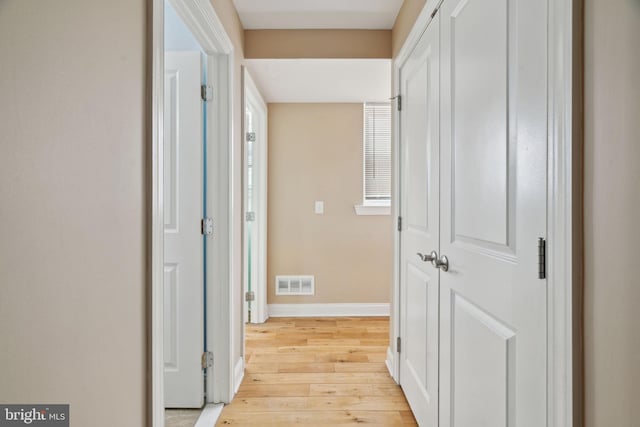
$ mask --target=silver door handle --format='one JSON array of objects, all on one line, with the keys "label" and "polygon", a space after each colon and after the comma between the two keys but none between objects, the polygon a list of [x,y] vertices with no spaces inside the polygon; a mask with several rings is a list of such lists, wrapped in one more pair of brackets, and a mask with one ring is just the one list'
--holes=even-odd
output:
[{"label": "silver door handle", "polygon": [[436,252],[434,251],[431,252],[431,253],[427,255],[423,255],[423,254],[418,252],[417,254],[423,262],[432,262],[432,263],[437,260],[438,256]]},{"label": "silver door handle", "polygon": [[443,255],[438,260],[436,256],[436,258],[433,262],[434,267],[439,269],[444,272],[447,272],[449,268],[449,262],[447,256]]}]

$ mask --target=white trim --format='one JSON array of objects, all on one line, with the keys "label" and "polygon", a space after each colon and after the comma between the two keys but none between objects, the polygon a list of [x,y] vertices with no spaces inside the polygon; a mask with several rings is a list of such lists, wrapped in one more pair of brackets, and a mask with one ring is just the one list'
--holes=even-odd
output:
[{"label": "white trim", "polygon": [[561,0],[548,3],[548,167],[547,212],[548,230],[548,272],[547,279],[548,299],[548,382],[548,427],[573,427],[574,394],[573,389],[573,294],[575,277],[573,270],[573,220],[574,216],[573,195],[573,168],[574,152],[573,129],[574,24],[574,0]]},{"label": "white trim", "polygon": [[168,0],[175,10],[185,24],[192,32],[194,37],[207,54],[230,54],[233,50],[233,45],[223,26],[211,4],[208,0]]},{"label": "white trim", "polygon": [[[574,394],[573,389],[573,325],[573,294],[575,275],[573,271],[573,220],[574,210],[581,207],[573,205],[573,163],[574,159],[573,122],[573,67],[574,33],[573,17],[575,5],[574,0],[560,0],[549,3],[548,42],[548,189],[547,193],[548,219],[548,273],[547,277],[548,295],[548,341],[547,345],[548,377],[548,418],[547,427],[573,427]],[[387,354],[387,364],[394,379],[399,382],[399,362],[394,356],[396,337],[400,335],[399,314],[400,289],[399,283],[400,234],[394,226],[394,275],[392,309],[390,324],[392,347]],[[438,0],[428,0],[393,64],[394,95],[400,95],[399,70],[412,52],[431,19],[432,11]],[[394,118],[393,168],[394,192],[392,197],[394,201],[393,212],[395,217],[401,216],[399,205],[400,190],[399,175],[400,166],[399,157],[400,150],[399,115],[397,109]]]},{"label": "white trim", "polygon": [[152,0],[150,10],[152,24],[151,29],[151,82],[150,86],[151,96],[151,114],[150,121],[151,145],[148,150],[151,156],[151,203],[149,216],[151,221],[151,234],[150,289],[148,293],[150,300],[150,315],[148,319],[150,331],[149,357],[151,380],[147,389],[150,394],[149,398],[151,423],[152,427],[164,427],[164,345],[163,341],[164,303],[164,232],[163,191],[163,137],[164,123],[163,119],[164,105],[164,0]]},{"label": "white trim", "polygon": [[394,354],[395,354],[391,348],[392,347],[387,347],[385,364],[391,376],[394,377],[394,368],[396,363],[395,360]]},{"label": "white trim", "polygon": [[238,360],[235,365],[234,372],[234,394],[237,393],[240,386],[243,380],[244,376],[244,358],[241,356]]},{"label": "white trim", "polygon": [[[247,105],[251,103],[259,112],[256,126],[258,130],[260,144],[258,144],[254,153],[254,162],[258,185],[256,189],[257,199],[257,206],[253,208],[256,212],[257,238],[255,243],[257,250],[257,273],[254,281],[255,303],[252,307],[252,316],[251,323],[263,323],[268,319],[267,298],[267,218],[268,140],[268,107],[252,78],[247,68],[243,65],[242,69],[243,87],[243,136],[247,132],[244,122],[244,118]],[[246,221],[243,221],[243,287],[246,292],[248,285],[246,277],[248,266],[247,258]],[[243,138],[243,212],[246,212],[245,204],[246,199],[244,179],[247,175],[247,162],[245,148],[247,139]],[[247,321],[247,303],[243,301],[244,320]]]},{"label": "white trim", "polygon": [[318,304],[268,304],[270,317],[359,317],[382,316],[389,316],[389,303],[320,303]]},{"label": "white trim", "polygon": [[[207,262],[217,268],[210,268],[207,279],[209,297],[206,302],[209,308],[208,337],[215,361],[213,379],[207,381],[207,401],[230,401],[233,396],[233,302],[233,237],[234,223],[232,211],[233,207],[233,133],[234,107],[231,89],[233,85],[233,46],[214,10],[208,0],[168,0],[192,32],[208,57],[208,80],[219,90],[210,108],[209,119],[216,132],[211,132],[209,142],[210,187],[209,210],[216,221],[217,230],[226,230],[217,234],[212,241]],[[164,257],[163,253],[164,231],[163,204],[163,143],[164,35],[164,0],[153,0],[150,13],[152,22],[151,35],[152,42],[151,61],[152,66],[151,83],[151,145],[150,149],[151,161],[151,262],[150,307],[151,317],[150,362],[151,380],[149,384],[151,425],[155,427],[164,426],[163,300]]]},{"label": "white trim", "polygon": [[215,425],[223,409],[224,405],[222,404],[207,404],[203,409],[194,427],[210,427]]},{"label": "white trim", "polygon": [[355,205],[354,208],[356,215],[363,216],[380,216],[385,215],[387,216],[391,214],[391,206],[360,205]]},{"label": "white trim", "polygon": [[207,337],[209,344],[209,349],[214,354],[213,381],[207,381],[207,401],[229,403],[233,397],[233,354],[235,347],[234,311],[235,307],[233,286],[236,282],[234,266],[235,247],[234,238],[234,208],[233,121],[234,107],[232,91],[233,85],[233,55],[219,55],[210,59],[208,69],[211,84],[218,89],[209,111],[211,128],[218,130],[216,135],[213,130],[211,137],[216,137],[216,143],[209,146],[208,155],[209,182],[208,213],[214,220],[214,235],[210,242],[207,261],[208,265],[208,287],[207,300],[208,314]]}]

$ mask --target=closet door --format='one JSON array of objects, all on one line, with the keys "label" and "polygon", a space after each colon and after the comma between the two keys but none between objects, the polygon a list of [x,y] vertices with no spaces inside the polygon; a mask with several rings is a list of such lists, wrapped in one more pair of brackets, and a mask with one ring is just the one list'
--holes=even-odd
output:
[{"label": "closet door", "polygon": [[538,427],[546,425],[547,355],[546,309],[547,282],[538,278],[538,239],[546,236],[547,106],[546,2],[522,0],[445,0],[441,8],[441,222],[440,255],[448,258],[448,272],[441,264],[440,283],[440,427]]},{"label": "closet door", "polygon": [[429,26],[413,52],[400,69],[400,79],[402,98],[402,110],[400,115],[401,183],[401,213],[404,225],[401,233],[400,286],[400,315],[402,346],[400,354],[400,383],[419,424],[425,426],[437,426],[438,418],[438,270],[434,268],[429,258],[430,252],[438,250],[439,226],[439,148],[439,23],[437,17]]}]

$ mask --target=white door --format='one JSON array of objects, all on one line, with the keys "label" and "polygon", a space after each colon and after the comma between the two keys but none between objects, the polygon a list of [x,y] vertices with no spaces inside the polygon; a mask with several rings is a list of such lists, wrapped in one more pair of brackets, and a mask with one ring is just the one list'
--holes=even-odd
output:
[{"label": "white door", "polygon": [[449,271],[440,273],[441,328],[440,427],[538,427],[546,425],[547,410],[546,329],[546,281],[538,278],[538,237],[546,237],[547,113],[546,37],[547,21],[546,2],[514,0],[445,0],[441,8],[441,225],[440,255],[448,257]]},{"label": "white door", "polygon": [[254,296],[254,300],[246,302],[244,306],[244,322],[261,323],[267,320],[266,248],[267,220],[267,107],[246,69],[244,69],[244,106],[245,110],[244,127],[245,135],[244,158],[244,206],[245,212],[244,235],[244,284],[245,292],[251,292]]},{"label": "white door", "polygon": [[201,407],[203,403],[203,373],[201,367],[204,335],[203,280],[203,240],[200,227],[203,209],[202,116],[200,93],[201,77],[201,52],[165,52],[164,163],[164,216],[165,220],[164,317],[165,407]]},{"label": "white door", "polygon": [[400,69],[400,81],[402,97],[402,110],[400,114],[401,186],[402,190],[400,211],[403,225],[401,235],[400,323],[401,327],[400,383],[419,424],[423,426],[438,426],[438,272],[427,258],[432,251],[437,251],[439,243],[439,213],[438,209],[439,183],[439,24],[437,17],[429,26],[409,58]]}]

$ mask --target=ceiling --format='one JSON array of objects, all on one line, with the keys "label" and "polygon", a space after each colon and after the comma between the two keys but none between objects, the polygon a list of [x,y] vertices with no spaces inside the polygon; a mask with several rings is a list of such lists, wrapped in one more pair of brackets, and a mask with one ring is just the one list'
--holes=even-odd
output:
[{"label": "ceiling", "polygon": [[391,95],[391,60],[387,59],[256,59],[245,61],[248,70],[267,103],[293,103],[306,102],[310,103],[341,102],[347,103],[356,102],[377,102],[388,101]]},{"label": "ceiling", "polygon": [[391,29],[394,23],[403,0],[233,0],[241,21],[245,29]]}]

